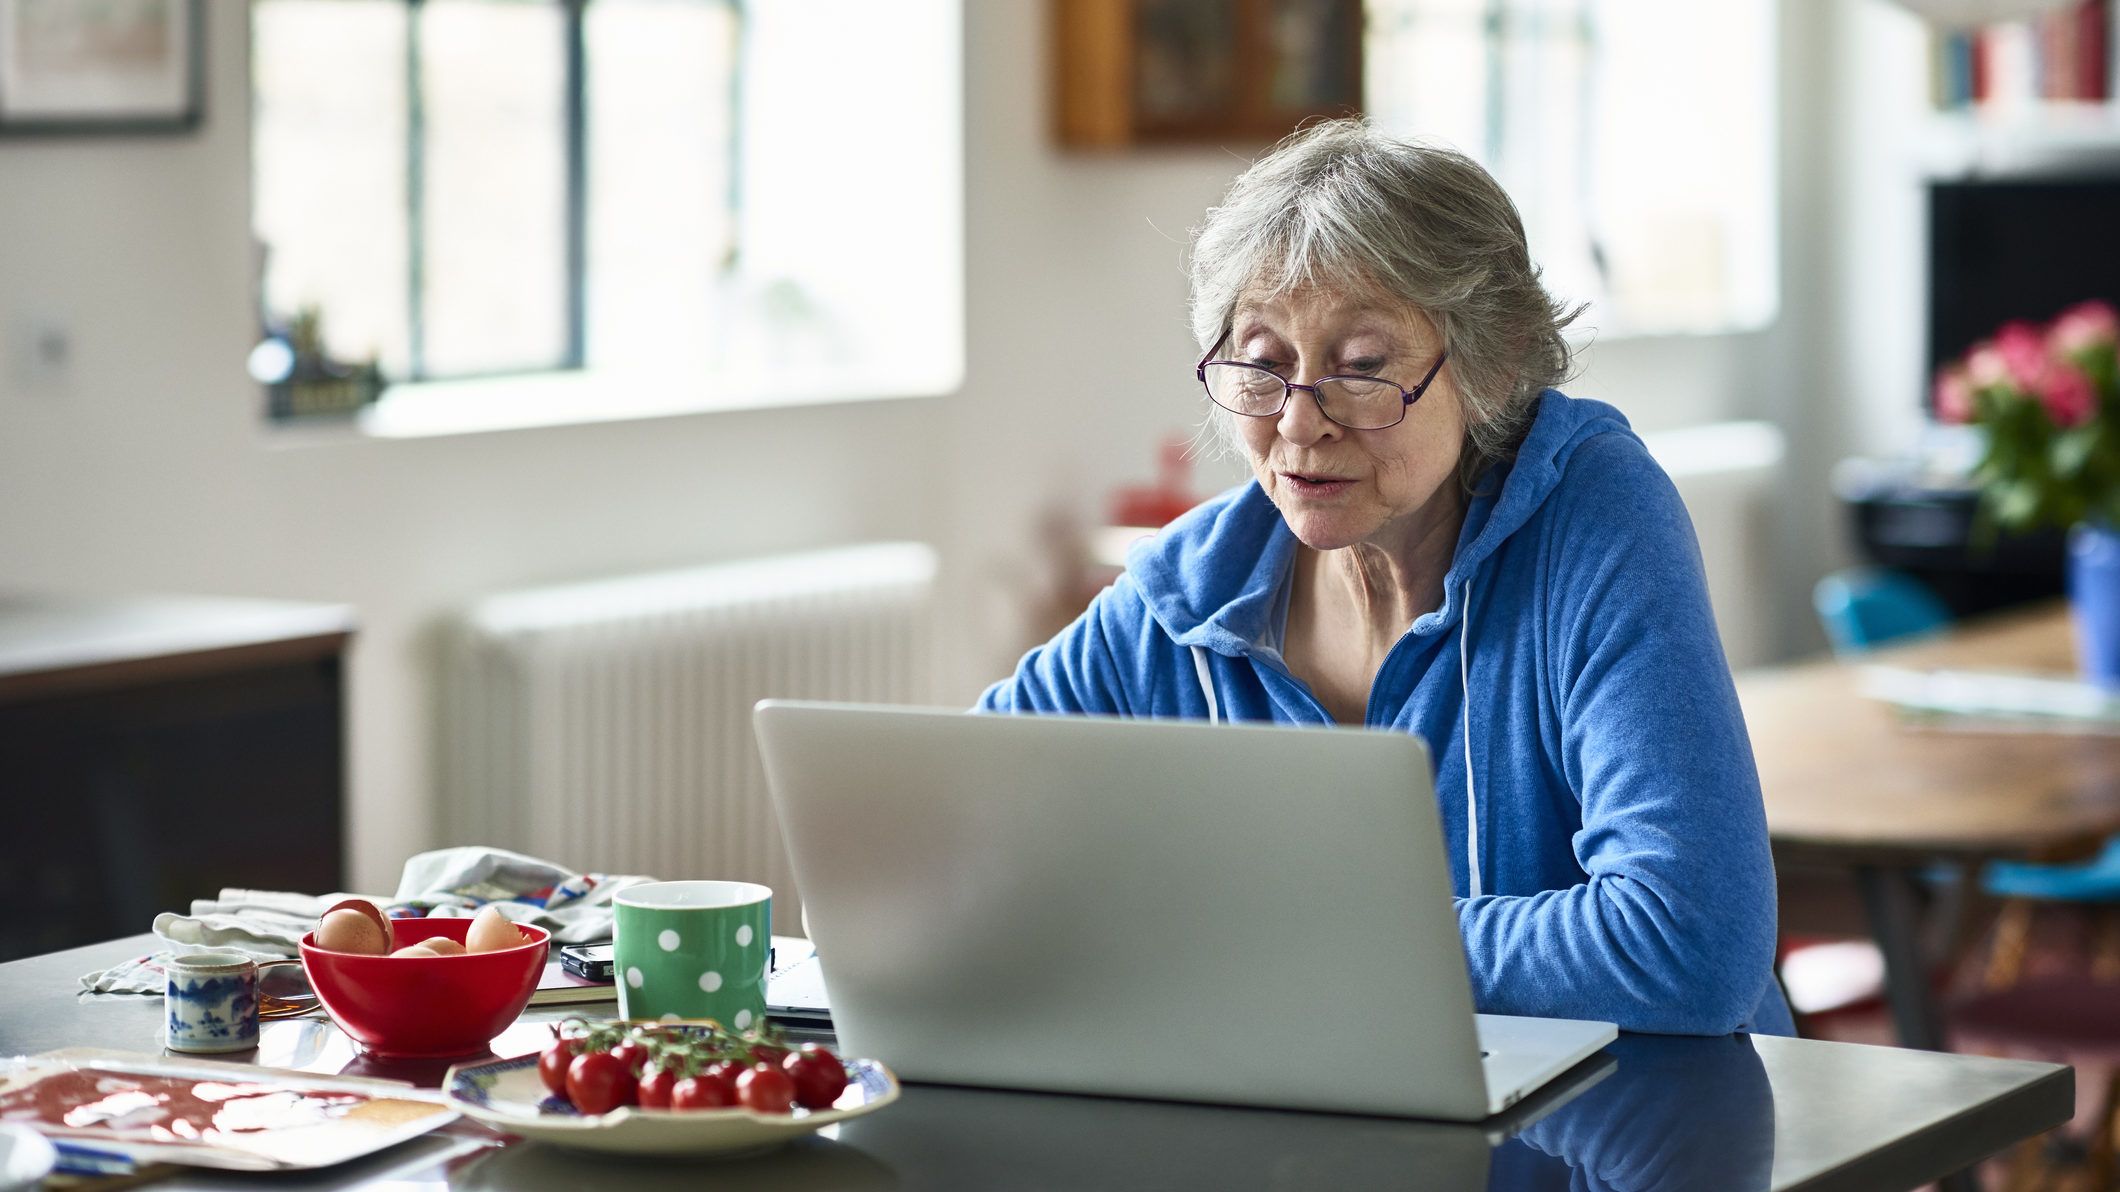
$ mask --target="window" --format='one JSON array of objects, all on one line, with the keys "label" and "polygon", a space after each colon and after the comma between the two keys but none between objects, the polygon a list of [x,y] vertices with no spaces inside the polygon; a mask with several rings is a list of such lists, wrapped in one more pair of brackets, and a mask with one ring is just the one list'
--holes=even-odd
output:
[{"label": "window", "polygon": [[1774,199],[1773,6],[1760,0],[1369,0],[1368,108],[1383,128],[1443,140],[1483,161],[1518,203],[1534,255],[1556,295],[1592,304],[1586,320],[1605,334],[1722,331],[1758,328],[1772,319],[1776,307]]},{"label": "window", "polygon": [[[339,362],[376,361],[392,389],[384,401],[390,426],[414,425],[453,402],[602,406],[605,416],[843,396],[946,391],[962,373],[958,11],[952,0],[256,0],[252,6],[253,196],[263,320],[275,329],[315,311],[326,355]],[[860,179],[865,220],[848,220],[847,180]],[[879,53],[896,69],[858,94],[844,80],[875,77]]]}]

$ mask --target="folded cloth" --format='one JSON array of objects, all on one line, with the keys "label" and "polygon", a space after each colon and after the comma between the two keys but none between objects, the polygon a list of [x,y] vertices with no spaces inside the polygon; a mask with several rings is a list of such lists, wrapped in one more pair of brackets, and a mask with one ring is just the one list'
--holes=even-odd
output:
[{"label": "folded cloth", "polygon": [[558,943],[586,943],[610,939],[614,914],[611,896],[624,888],[654,880],[646,876],[588,874],[551,862],[495,848],[464,846],[418,854],[407,861],[394,897],[341,893],[319,895],[226,888],[215,899],[194,901],[188,916],[166,911],[156,916],[152,932],[169,947],[80,978],[83,988],[90,993],[162,993],[166,982],[162,965],[170,956],[211,950],[239,952],[258,960],[297,956],[299,940],[330,905],[348,898],[368,898],[393,917],[468,917],[489,903],[513,921],[544,927]]}]

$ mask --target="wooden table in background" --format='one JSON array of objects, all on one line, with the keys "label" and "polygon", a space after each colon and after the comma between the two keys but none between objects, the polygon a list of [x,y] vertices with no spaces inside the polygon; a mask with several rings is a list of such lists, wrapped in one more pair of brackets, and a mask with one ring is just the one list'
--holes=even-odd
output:
[{"label": "wooden table in background", "polygon": [[[1920,930],[1924,870],[1940,861],[1966,867],[1997,857],[2049,858],[2083,854],[2120,829],[2120,737],[1998,732],[1922,731],[1904,726],[1891,706],[1860,694],[1860,666],[1829,660],[1744,672],[1736,680],[1759,768],[1769,828],[1778,856],[1784,860],[1825,861],[1851,869],[1886,967],[1886,991],[1900,1039],[1906,1046],[1941,1049],[1944,1037]],[[2044,606],[1967,624],[1937,638],[1877,651],[1861,662],[1919,669],[2002,669],[2070,673],[2076,668],[2066,608]]]}]

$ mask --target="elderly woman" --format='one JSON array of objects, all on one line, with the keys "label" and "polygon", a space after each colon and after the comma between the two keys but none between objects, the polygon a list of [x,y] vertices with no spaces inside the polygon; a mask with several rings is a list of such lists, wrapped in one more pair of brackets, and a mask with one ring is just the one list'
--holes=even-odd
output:
[{"label": "elderly woman", "polygon": [[1397,142],[1351,120],[1302,131],[1242,175],[1195,236],[1192,325],[1204,355],[1196,371],[1222,432],[1250,465],[1254,480],[1201,505],[1134,550],[1127,571],[1074,623],[982,696],[983,711],[1064,712],[1348,725],[1417,734],[1430,746],[1475,1001],[1480,1011],[1615,1021],[1624,1029],[1675,1033],[1790,1032],[1791,1019],[1773,977],[1774,883],[1755,766],[1710,609],[1693,529],[1673,486],[1615,408],[1556,392],[1570,359],[1559,329],[1571,318],[1540,286],[1513,204],[1480,166],[1450,151]]}]

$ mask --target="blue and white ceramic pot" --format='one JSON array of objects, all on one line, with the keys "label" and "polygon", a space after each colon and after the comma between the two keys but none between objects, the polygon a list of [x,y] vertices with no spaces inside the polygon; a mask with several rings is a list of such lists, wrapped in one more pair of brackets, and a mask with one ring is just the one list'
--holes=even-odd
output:
[{"label": "blue and white ceramic pot", "polygon": [[166,1047],[171,1051],[212,1053],[256,1048],[259,1028],[258,1007],[258,965],[248,957],[236,952],[205,952],[172,957],[166,964]]},{"label": "blue and white ceramic pot", "polygon": [[2069,536],[2068,584],[2075,626],[2079,660],[2084,678],[2106,689],[2120,692],[2120,532],[2108,525],[2086,522],[2073,528]]}]

